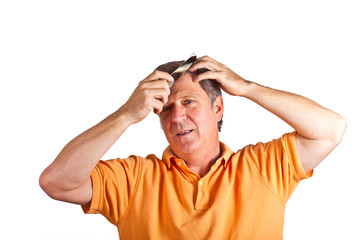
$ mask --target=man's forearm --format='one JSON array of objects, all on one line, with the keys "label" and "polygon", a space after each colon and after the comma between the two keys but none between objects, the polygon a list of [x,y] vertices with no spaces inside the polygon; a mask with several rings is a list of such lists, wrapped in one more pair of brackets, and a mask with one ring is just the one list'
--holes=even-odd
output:
[{"label": "man's forearm", "polygon": [[343,133],[343,129],[336,130],[340,124],[338,123],[343,121],[343,119],[340,115],[321,106],[315,102],[299,95],[262,86],[252,82],[247,89],[244,97],[250,99],[279,117],[291,126],[300,134],[304,137],[312,140],[323,139],[334,139],[341,138]]},{"label": "man's forearm", "polygon": [[56,199],[81,204],[87,204],[91,199],[91,193],[92,189],[91,185],[90,176],[94,168],[101,158],[118,139],[127,128],[131,125],[141,121],[152,111],[157,112],[161,112],[164,103],[166,103],[170,91],[168,82],[174,81],[171,75],[167,73],[156,70],[147,77],[141,81],[128,100],[119,110],[109,116],[101,122],[78,136],[68,143],[53,162],[42,174],[39,181],[42,188],[47,194]]},{"label": "man's forearm", "polygon": [[84,184],[89,178],[92,171],[101,158],[118,139],[131,123],[122,112],[118,110],[96,125],[81,134],[68,143],[63,149],[54,161],[42,174],[40,180],[45,187],[52,188],[59,191],[70,191]]}]

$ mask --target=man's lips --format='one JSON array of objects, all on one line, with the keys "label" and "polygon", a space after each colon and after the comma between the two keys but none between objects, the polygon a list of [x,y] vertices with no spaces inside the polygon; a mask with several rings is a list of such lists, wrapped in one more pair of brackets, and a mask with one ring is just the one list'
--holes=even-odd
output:
[{"label": "man's lips", "polygon": [[187,130],[183,130],[177,133],[176,136],[182,136],[189,133],[193,131],[194,130],[191,129]]}]

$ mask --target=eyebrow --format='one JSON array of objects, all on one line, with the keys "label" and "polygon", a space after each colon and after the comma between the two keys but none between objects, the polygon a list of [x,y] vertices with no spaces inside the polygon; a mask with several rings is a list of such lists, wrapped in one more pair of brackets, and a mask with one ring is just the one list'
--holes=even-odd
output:
[{"label": "eyebrow", "polygon": [[[187,98],[198,99],[199,99],[197,96],[193,95],[185,94],[187,95],[180,95],[180,97],[178,99],[182,100]],[[168,101],[163,107],[168,107],[174,104],[174,102],[169,103]]]},{"label": "eyebrow", "polygon": [[186,93],[184,94],[179,96],[179,99],[191,98],[194,99],[199,99],[199,97],[198,96],[193,94]]}]

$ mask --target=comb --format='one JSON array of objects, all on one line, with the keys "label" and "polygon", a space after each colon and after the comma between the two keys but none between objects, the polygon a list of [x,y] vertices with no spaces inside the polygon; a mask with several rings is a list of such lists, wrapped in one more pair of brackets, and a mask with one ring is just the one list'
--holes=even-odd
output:
[{"label": "comb", "polygon": [[196,60],[197,58],[195,53],[194,53],[186,60],[176,69],[171,74],[171,75],[174,79],[174,81],[173,82],[169,82],[169,87],[170,87],[174,84],[176,80],[178,80],[183,73],[187,71]]}]

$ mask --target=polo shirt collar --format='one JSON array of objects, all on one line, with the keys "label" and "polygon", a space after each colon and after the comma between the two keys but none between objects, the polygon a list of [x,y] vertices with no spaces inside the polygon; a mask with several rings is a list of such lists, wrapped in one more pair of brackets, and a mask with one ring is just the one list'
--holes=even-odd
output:
[{"label": "polo shirt collar", "polygon": [[[174,161],[176,162],[178,158],[175,156],[170,147],[169,145],[164,151],[162,157],[162,159],[165,163],[168,168],[172,167],[171,166],[172,161]],[[220,146],[222,151],[222,156],[220,157],[221,161],[225,163],[225,167],[231,157],[234,153],[227,145],[222,142],[220,142]]]},{"label": "polo shirt collar", "polygon": [[162,159],[165,163],[168,168],[172,167],[171,166],[171,158],[175,158],[175,156],[172,151],[169,145],[164,151],[162,157]]}]

